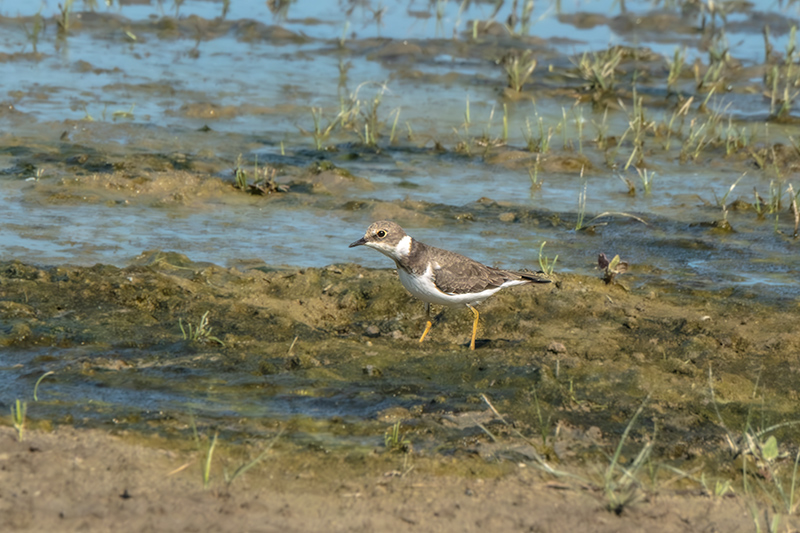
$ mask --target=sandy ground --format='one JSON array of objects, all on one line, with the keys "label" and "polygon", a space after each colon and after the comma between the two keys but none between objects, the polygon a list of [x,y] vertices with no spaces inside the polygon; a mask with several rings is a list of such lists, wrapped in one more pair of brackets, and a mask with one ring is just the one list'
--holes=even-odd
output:
[{"label": "sandy ground", "polygon": [[[203,489],[198,457],[152,445],[135,444],[102,431],[62,427],[53,432],[29,431],[20,443],[13,428],[0,428],[0,530],[7,531],[456,531],[596,532],[645,531],[725,532],[757,531],[749,508],[753,503],[735,493],[719,499],[696,492],[659,492],[647,496],[618,515],[605,509],[602,494],[568,481],[547,479],[531,468],[516,466],[506,475],[491,478],[439,476],[412,469],[402,475],[394,471],[364,473],[362,469],[342,469],[339,479],[317,479],[312,471],[284,468],[276,454],[229,486],[220,480]],[[784,523],[780,531],[793,531],[791,524]]]}]

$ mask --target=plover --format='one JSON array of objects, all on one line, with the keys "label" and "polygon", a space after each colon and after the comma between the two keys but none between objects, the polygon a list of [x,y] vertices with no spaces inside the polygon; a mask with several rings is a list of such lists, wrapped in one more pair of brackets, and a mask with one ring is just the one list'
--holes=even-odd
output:
[{"label": "plover", "polygon": [[526,273],[489,267],[457,253],[427,245],[412,238],[397,224],[391,221],[378,221],[369,226],[362,238],[352,243],[349,247],[364,245],[377,250],[395,261],[401,283],[414,296],[424,302],[427,322],[419,342],[423,341],[433,325],[430,319],[430,304],[454,307],[466,306],[475,314],[470,347],[474,351],[479,315],[474,306],[482,302],[503,288],[528,283],[547,283],[551,282],[540,273]]}]

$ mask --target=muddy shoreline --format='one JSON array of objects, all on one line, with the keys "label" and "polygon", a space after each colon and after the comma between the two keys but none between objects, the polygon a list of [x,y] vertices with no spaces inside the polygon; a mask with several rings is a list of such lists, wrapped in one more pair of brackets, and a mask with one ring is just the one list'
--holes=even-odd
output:
[{"label": "muddy shoreline", "polygon": [[[795,301],[762,302],[746,292],[719,294],[678,285],[635,288],[635,271],[608,285],[598,277],[562,275],[550,286],[505,291],[483,305],[477,351],[467,349],[472,314],[447,309],[423,345],[416,341],[424,319],[422,306],[405,293],[394,272],[345,264],[316,269],[223,268],[166,252],[150,252],[128,267],[40,267],[12,261],[0,265],[5,364],[19,374],[11,390],[28,403],[27,437],[56,443],[64,432],[114,449],[136,445],[109,443],[108,432],[164,443],[140,453],[170,454],[160,448],[203,456],[215,434],[222,450],[213,461],[216,485],[224,484],[219,470],[250,456],[277,437],[274,449],[247,477],[259,479],[277,463],[298,477],[309,461],[325,479],[355,476],[368,464],[373,476],[388,463],[414,467],[402,483],[414,488],[416,476],[440,475],[436,488],[483,479],[505,494],[520,492],[520,484],[554,494],[548,483],[564,484],[588,514],[609,505],[599,476],[622,439],[619,467],[636,468],[640,478],[619,511],[633,521],[642,512],[635,502],[670,495],[690,506],[768,506],[776,491],[775,479],[790,480],[798,429],[795,423],[798,340],[792,329],[800,313]],[[32,475],[44,454],[26,451],[28,438],[15,447],[26,460],[6,458],[3,477]],[[206,311],[211,330],[193,339],[184,337]],[[761,447],[772,436],[781,453],[766,458]],[[397,423],[404,446],[386,438]],[[37,402],[31,398],[35,383],[45,372],[54,372],[39,384]],[[636,458],[648,449],[647,476]],[[195,467],[193,492],[205,498]],[[711,479],[731,487],[715,496]],[[520,481],[524,466],[540,481]],[[581,479],[541,472],[543,465]],[[34,531],[40,524],[37,513],[26,518]],[[94,395],[103,390],[129,391],[115,396]],[[409,488],[412,500],[431,493]],[[749,489],[732,490],[754,475]],[[9,427],[2,438],[12,443],[14,432]],[[340,505],[326,497],[333,515]],[[5,517],[23,511],[12,504]],[[553,530],[569,530],[569,520]]]}]

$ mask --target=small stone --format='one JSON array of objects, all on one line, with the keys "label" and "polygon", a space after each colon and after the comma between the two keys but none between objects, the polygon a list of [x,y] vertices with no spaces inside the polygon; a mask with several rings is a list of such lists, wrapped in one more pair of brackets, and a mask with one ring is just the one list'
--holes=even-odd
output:
[{"label": "small stone", "polygon": [[603,435],[602,431],[599,427],[595,426],[591,426],[586,432],[586,436],[590,439],[596,442],[601,442]]},{"label": "small stone", "polygon": [[499,215],[499,219],[501,222],[510,223],[515,221],[516,220],[516,216],[515,214],[511,212],[506,212],[508,213],[503,213]]},{"label": "small stone", "polygon": [[373,365],[369,364],[371,365],[366,365],[362,370],[363,374],[364,374],[370,377],[378,377],[382,376],[382,374],[381,370]]},{"label": "small stone", "polygon": [[378,327],[374,325],[371,325],[366,328],[365,332],[365,336],[370,337],[377,337],[380,335],[380,331]]},{"label": "small stone", "polygon": [[548,346],[547,349],[549,352],[556,353],[566,353],[567,351],[565,345],[559,342],[552,341]]}]

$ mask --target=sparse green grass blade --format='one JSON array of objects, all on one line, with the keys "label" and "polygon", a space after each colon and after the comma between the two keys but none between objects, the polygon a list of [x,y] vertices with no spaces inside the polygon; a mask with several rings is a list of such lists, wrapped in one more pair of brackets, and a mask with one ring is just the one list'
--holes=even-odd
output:
[{"label": "sparse green grass blade", "polygon": [[242,475],[262,461],[274,446],[284,432],[283,427],[274,438],[270,442],[264,450],[253,460],[238,467],[229,478],[225,473],[227,485],[231,485],[236,478]]},{"label": "sparse green grass blade", "polygon": [[389,430],[387,430],[384,436],[384,444],[388,451],[393,452],[400,452],[407,453],[411,451],[411,441],[407,439],[405,434],[401,434],[401,422],[397,421]]},{"label": "sparse green grass blade", "polygon": [[72,6],[75,0],[64,0],[63,5],[58,3],[58,7],[60,12],[60,18],[57,19],[58,29],[61,36],[65,35],[69,32],[70,26],[70,18],[72,10]]},{"label": "sparse green grass blade", "polygon": [[642,183],[645,194],[651,194],[652,184],[653,179],[656,173],[650,172],[646,169],[642,169],[638,167],[635,167],[638,174]]},{"label": "sparse green grass blade", "polygon": [[[543,446],[547,446],[547,438],[549,431],[550,421],[550,417],[549,415],[545,421],[542,408],[539,401],[535,385],[531,388],[534,401],[534,405],[536,412],[539,425],[539,430]],[[555,259],[552,264],[555,265]],[[543,242],[542,247],[545,246]]]},{"label": "sparse green grass blade", "polygon": [[242,154],[241,153],[237,156],[236,166],[234,170],[235,186],[241,190],[246,191],[248,187],[248,183],[247,174],[244,168],[242,161]]},{"label": "sparse green grass blade", "polygon": [[[648,394],[628,423],[625,428],[607,468],[604,477],[604,488],[608,509],[620,515],[625,507],[634,501],[636,497],[636,485],[638,485],[638,473],[648,458],[652,449],[652,441],[645,444],[637,455],[630,468],[620,467],[619,460],[623,447],[634,424],[643,411],[650,398],[650,394]],[[617,475],[617,470],[621,471],[619,479]]]},{"label": "sparse green grass blade", "polygon": [[38,388],[41,382],[47,377],[51,375],[54,375],[56,373],[53,371],[48,371],[38,378],[35,384],[33,396],[35,401],[38,401]]},{"label": "sparse green grass blade", "polygon": [[217,442],[219,433],[215,432],[214,436],[211,441],[208,448],[203,466],[203,487],[207,489],[210,483],[210,479],[211,465],[214,452]]},{"label": "sparse green grass blade", "polygon": [[568,472],[555,469],[536,451],[534,444],[517,429],[513,425],[508,423],[504,417],[498,412],[489,399],[486,394],[481,394],[482,398],[496,417],[516,435],[532,446],[531,452],[535,462],[539,468],[548,473],[557,477],[568,477],[578,479],[583,482],[587,482],[585,479]]},{"label": "sparse green grass blade", "polygon": [[586,196],[588,184],[584,182],[584,186],[582,192],[579,192],[578,201],[578,214],[575,227],[575,231],[580,231],[584,227],[583,225],[586,209]]},{"label": "sparse green grass blade", "polygon": [[18,437],[18,441],[22,442],[24,438],[24,434],[26,422],[27,406],[27,402],[16,399],[15,403],[11,408],[11,412],[12,422],[17,432]]},{"label": "sparse green grass blade", "polygon": [[632,427],[636,420],[641,414],[647,402],[649,401],[650,395],[648,395],[631,418],[625,428],[609,464],[606,470],[605,477],[606,482],[609,482],[613,477],[618,464],[619,458],[622,452],[622,449]]},{"label": "sparse green grass blade", "polygon": [[604,217],[608,216],[612,216],[616,215],[631,218],[645,225],[649,224],[643,219],[637,216],[630,213],[622,212],[605,212],[596,216],[589,221],[589,225],[593,223],[597,220]]},{"label": "sparse green grass blade", "polygon": [[543,251],[546,241],[543,241],[539,249],[539,255],[538,257],[540,268],[546,276],[552,276],[553,270],[558,258],[557,254],[551,263],[548,257],[544,256]]}]

